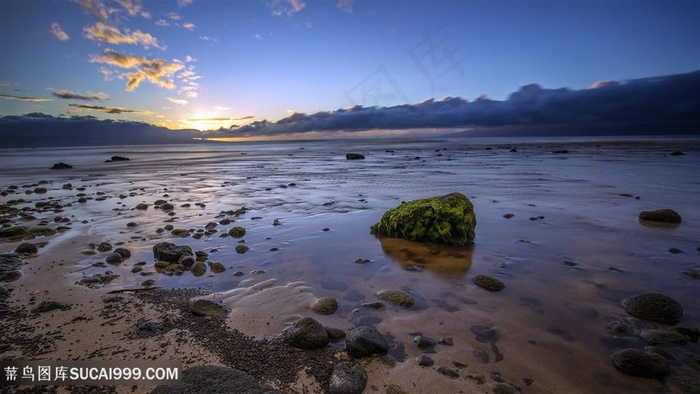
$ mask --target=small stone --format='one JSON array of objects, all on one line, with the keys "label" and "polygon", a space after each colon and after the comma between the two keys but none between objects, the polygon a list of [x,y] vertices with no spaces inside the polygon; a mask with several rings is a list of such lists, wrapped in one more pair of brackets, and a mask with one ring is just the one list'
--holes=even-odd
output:
[{"label": "small stone", "polygon": [[511,213],[507,213],[503,215],[504,218],[509,219],[513,218],[515,215]]},{"label": "small stone", "polygon": [[109,264],[117,264],[121,263],[123,259],[121,254],[114,252],[105,257],[105,262]]},{"label": "small stone", "polygon": [[338,308],[338,304],[336,299],[332,297],[323,297],[318,299],[313,303],[311,307],[314,312],[325,315],[329,315],[334,313]]},{"label": "small stone", "polygon": [[141,203],[136,205],[135,209],[140,210],[147,210],[149,206],[149,205],[145,203]]},{"label": "small stone", "polygon": [[211,262],[209,265],[211,272],[216,273],[220,273],[225,271],[226,269],[225,267],[222,263],[218,262]]},{"label": "small stone", "polygon": [[437,342],[443,345],[449,346],[453,346],[454,344],[453,338],[449,337],[443,337]]},{"label": "small stone", "polygon": [[420,355],[416,360],[418,364],[418,365],[426,367],[432,366],[434,364],[434,360],[430,357],[426,355]]},{"label": "small stone", "polygon": [[422,349],[429,349],[433,348],[437,344],[435,340],[429,337],[422,335],[416,335],[413,339],[414,342],[417,346],[418,347]]},{"label": "small stone", "polygon": [[106,252],[112,250],[113,246],[109,243],[107,242],[102,242],[97,246],[97,250],[100,252]]},{"label": "small stone", "polygon": [[325,327],[328,334],[330,340],[333,341],[337,341],[341,340],[346,337],[346,335],[345,331],[339,328],[333,326],[327,325]]},{"label": "small stone", "polygon": [[455,379],[459,377],[459,373],[455,369],[445,366],[440,366],[437,370],[437,372],[450,378],[451,378]]},{"label": "small stone", "polygon": [[366,385],[368,377],[364,369],[356,363],[348,361],[342,361],[335,365],[331,374],[328,392],[330,394],[362,394]]},{"label": "small stone", "polygon": [[408,308],[414,305],[414,299],[406,293],[400,290],[382,290],[378,292],[375,295],[383,300],[403,307]]},{"label": "small stone", "polygon": [[349,160],[360,160],[365,159],[365,156],[361,154],[357,153],[347,153],[346,155],[346,159]]},{"label": "small stone", "polygon": [[473,283],[480,287],[492,292],[496,292],[500,291],[505,287],[504,283],[497,279],[490,276],[484,275],[478,275],[472,279]]},{"label": "small stone", "polygon": [[243,227],[237,226],[238,227],[233,227],[233,228],[229,230],[228,234],[231,236],[235,238],[239,238],[243,237],[246,233],[246,231]]},{"label": "small stone", "polygon": [[221,318],[225,316],[227,311],[223,306],[215,302],[208,300],[200,299],[193,302],[190,306],[190,311],[194,314],[200,316],[210,317]]},{"label": "small stone", "polygon": [[670,368],[667,361],[661,356],[657,354],[651,353],[636,349],[624,349],[612,354],[611,359],[615,367],[626,374],[634,376],[652,378],[662,378],[670,373]]},{"label": "small stone", "polygon": [[206,272],[206,265],[204,262],[198,261],[192,265],[190,269],[193,275],[197,277],[204,275]]},{"label": "small stone", "polygon": [[237,253],[242,254],[246,253],[250,248],[248,246],[241,244],[240,244],[236,246],[235,249]]},{"label": "small stone", "polygon": [[365,264],[370,262],[370,260],[365,258],[359,258],[354,261],[357,264]]},{"label": "small stone", "polygon": [[131,257],[131,253],[128,249],[122,248],[118,248],[114,250],[114,252],[120,254],[122,258],[122,260],[126,260],[130,258]]}]

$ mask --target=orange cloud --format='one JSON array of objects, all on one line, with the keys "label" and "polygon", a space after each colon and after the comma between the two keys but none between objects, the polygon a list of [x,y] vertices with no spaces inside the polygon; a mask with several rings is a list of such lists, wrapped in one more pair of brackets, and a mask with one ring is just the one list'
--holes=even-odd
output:
[{"label": "orange cloud", "polygon": [[135,71],[120,75],[127,78],[127,90],[132,91],[136,89],[142,81],[146,80],[155,85],[169,89],[175,89],[175,84],[173,78],[175,73],[185,67],[181,62],[174,62],[170,63],[162,59],[149,59],[115,51],[107,48],[101,55],[92,55],[89,62],[106,64],[126,69],[134,69]]},{"label": "orange cloud", "polygon": [[147,48],[149,47],[153,47],[161,49],[166,49],[159,45],[157,39],[151,35],[137,30],[132,33],[127,30],[123,33],[117,28],[99,22],[94,25],[84,28],[85,35],[88,39],[113,44],[139,44]]}]

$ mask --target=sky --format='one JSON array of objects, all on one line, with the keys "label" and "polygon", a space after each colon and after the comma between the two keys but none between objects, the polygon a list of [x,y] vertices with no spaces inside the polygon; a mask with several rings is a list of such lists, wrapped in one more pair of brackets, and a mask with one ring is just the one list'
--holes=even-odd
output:
[{"label": "sky", "polygon": [[[352,129],[354,125],[336,120],[360,113],[371,118],[400,119],[407,113],[430,111],[431,116],[445,112],[445,108],[500,111],[525,96],[540,103],[587,103],[622,94],[652,93],[648,87],[656,78],[684,74],[693,78],[672,80],[678,90],[666,99],[682,101],[684,96],[697,93],[698,87],[684,87],[683,82],[697,83],[700,66],[700,2],[693,0],[484,1],[470,0],[456,1],[262,0],[240,1],[189,0],[158,1],[120,0],[2,0],[0,8],[0,117],[37,113],[53,116],[144,123],[175,129],[212,130],[222,128],[243,133],[283,134],[294,123],[293,132]],[[365,121],[354,128],[400,128],[407,124]],[[441,126],[440,122],[423,122],[425,127]],[[602,88],[611,95],[591,93]],[[511,116],[522,123],[523,116]]]}]

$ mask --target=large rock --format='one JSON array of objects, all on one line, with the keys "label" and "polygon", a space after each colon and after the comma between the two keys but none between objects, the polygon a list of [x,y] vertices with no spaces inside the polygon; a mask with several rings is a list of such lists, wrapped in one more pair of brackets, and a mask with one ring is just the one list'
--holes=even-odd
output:
[{"label": "large rock", "polygon": [[37,245],[33,243],[26,242],[21,244],[15,249],[15,253],[19,254],[28,255],[36,254],[38,253],[38,249]]},{"label": "large rock", "polygon": [[632,315],[643,319],[670,325],[674,325],[681,321],[684,313],[681,305],[675,300],[663,294],[657,293],[645,293],[635,296],[629,297],[622,301],[622,305],[625,310]]},{"label": "large rock", "polygon": [[611,359],[616,368],[629,375],[650,378],[662,378],[670,373],[670,368],[667,361],[661,356],[657,354],[651,353],[637,349],[624,349],[612,354]]},{"label": "large rock", "polygon": [[642,211],[639,215],[639,221],[650,221],[668,223],[681,223],[681,217],[678,213],[673,210],[669,209],[660,209],[662,210],[648,211]]},{"label": "large rock", "polygon": [[149,393],[152,394],[199,394],[203,392],[210,394],[228,394],[232,393],[247,394],[284,394],[262,385],[253,377],[239,370],[218,366],[207,365],[187,368],[182,374],[182,381],[178,384],[158,386]]},{"label": "large rock", "polygon": [[193,255],[192,249],[188,246],[180,246],[167,242],[162,242],[154,245],[153,250],[154,256],[157,261],[166,261],[170,263],[178,263],[180,259],[183,255]]},{"label": "large rock", "polygon": [[369,356],[376,354],[387,354],[389,347],[385,337],[375,328],[368,326],[361,326],[349,330],[346,336],[346,349],[349,355],[355,358],[359,358]]},{"label": "large rock", "polygon": [[312,349],[325,347],[329,342],[329,337],[325,327],[321,323],[310,317],[304,317],[296,322],[283,333],[284,342],[293,347],[301,349]]},{"label": "large rock", "polygon": [[476,218],[471,201],[461,193],[452,193],[447,195],[416,200],[408,202],[386,212],[380,221],[370,228],[374,234],[423,242],[429,242],[460,246],[472,243],[475,237]]},{"label": "large rock", "polygon": [[331,394],[362,394],[366,385],[368,377],[364,369],[356,363],[347,361],[343,361],[335,365],[331,375],[328,393]]}]

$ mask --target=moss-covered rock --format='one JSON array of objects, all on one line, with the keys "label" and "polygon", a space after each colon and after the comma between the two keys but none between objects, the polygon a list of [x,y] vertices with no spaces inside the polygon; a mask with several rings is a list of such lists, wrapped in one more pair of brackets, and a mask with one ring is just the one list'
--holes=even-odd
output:
[{"label": "moss-covered rock", "polygon": [[24,237],[27,233],[27,227],[21,226],[13,226],[6,228],[0,228],[0,238],[15,238],[20,239]]},{"label": "moss-covered rock", "polygon": [[471,201],[461,193],[451,193],[444,196],[439,196],[408,202],[386,212],[380,221],[371,227],[372,233],[380,235],[417,241],[462,246],[473,242],[475,236],[476,218]]},{"label": "moss-covered rock", "polygon": [[392,290],[388,289],[386,290],[382,290],[376,293],[376,296],[385,301],[407,308],[409,308],[414,305],[414,300],[411,296],[404,292],[400,290]]},{"label": "moss-covered rock", "polygon": [[237,226],[229,230],[228,234],[233,237],[235,238],[239,238],[243,237],[246,233],[246,231],[243,227]]},{"label": "moss-covered rock", "polygon": [[336,299],[332,297],[323,297],[316,300],[312,305],[312,310],[317,313],[325,315],[329,315],[334,313],[338,308],[338,304]]}]

